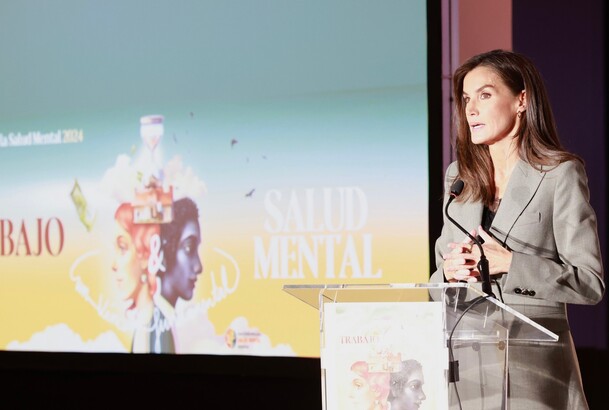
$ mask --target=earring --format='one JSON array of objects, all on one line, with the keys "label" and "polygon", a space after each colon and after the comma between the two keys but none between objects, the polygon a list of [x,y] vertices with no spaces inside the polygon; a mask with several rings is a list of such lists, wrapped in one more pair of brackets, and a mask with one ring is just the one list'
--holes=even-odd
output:
[{"label": "earring", "polygon": [[142,274],[140,278],[141,282],[142,283],[146,283],[147,281],[147,276],[146,274]]},{"label": "earring", "polygon": [[523,112],[519,111],[517,114],[517,117],[520,118],[522,117]]}]

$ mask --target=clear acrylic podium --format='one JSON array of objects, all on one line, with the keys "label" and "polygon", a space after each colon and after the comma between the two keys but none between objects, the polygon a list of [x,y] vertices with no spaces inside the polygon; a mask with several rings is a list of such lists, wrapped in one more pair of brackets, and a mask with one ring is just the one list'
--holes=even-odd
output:
[{"label": "clear acrylic podium", "polygon": [[[443,388],[435,390],[435,394],[442,396],[432,408],[430,397],[420,408],[457,409],[477,408],[492,409],[509,409],[507,389],[507,374],[510,344],[525,342],[554,342],[558,340],[558,336],[498,300],[483,293],[475,287],[465,283],[438,284],[425,283],[421,284],[323,285],[284,285],[283,290],[318,310],[320,317],[320,354],[323,401],[322,405],[324,410],[334,410],[351,407],[335,401],[337,384],[334,380],[334,370],[330,371],[337,355],[347,346],[332,346],[338,340],[330,326],[343,326],[341,321],[331,321],[337,307],[361,306],[363,312],[375,306],[367,303],[380,304],[390,311],[396,311],[395,326],[390,324],[385,327],[394,332],[415,325],[417,335],[437,334],[444,339],[440,342],[446,351],[446,356],[430,354],[443,359],[435,363],[443,368],[432,374],[436,380],[425,379],[425,386],[438,381]],[[415,317],[428,307],[437,309],[441,318],[438,322]],[[419,351],[426,349],[427,339],[415,340],[406,335],[400,340]],[[382,367],[389,372],[392,365],[386,354]],[[362,314],[360,325],[366,327],[370,319]],[[437,332],[427,327],[441,327]]]}]

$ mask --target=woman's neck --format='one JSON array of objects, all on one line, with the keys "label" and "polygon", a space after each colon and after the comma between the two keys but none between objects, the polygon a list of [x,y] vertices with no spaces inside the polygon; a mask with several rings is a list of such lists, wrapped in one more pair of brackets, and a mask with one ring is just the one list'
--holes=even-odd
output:
[{"label": "woman's neck", "polygon": [[493,163],[495,184],[496,189],[495,196],[496,200],[502,198],[511,175],[519,159],[518,148],[516,143],[517,139],[515,138],[504,139],[504,140],[489,146],[490,155]]}]

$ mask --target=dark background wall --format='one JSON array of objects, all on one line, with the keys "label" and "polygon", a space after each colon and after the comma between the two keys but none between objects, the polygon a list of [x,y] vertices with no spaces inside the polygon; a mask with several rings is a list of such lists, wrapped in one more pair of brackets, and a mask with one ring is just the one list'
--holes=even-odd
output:
[{"label": "dark background wall", "polygon": [[[530,57],[536,64],[544,76],[556,118],[561,140],[568,149],[580,155],[585,160],[591,194],[591,202],[597,213],[602,250],[606,250],[606,208],[606,181],[607,173],[606,160],[607,146],[606,120],[605,37],[604,1],[600,0],[590,0],[574,3],[570,2],[513,0],[513,49]],[[606,302],[596,306],[570,306],[571,325],[576,344],[581,347],[602,348],[607,347],[607,311]]]},{"label": "dark background wall", "polygon": [[[321,383],[319,359],[197,356],[101,355],[0,352],[0,371],[3,408],[24,408],[55,403],[68,408],[95,408],[131,405],[158,407],[186,405],[208,408],[321,409]],[[529,56],[537,64],[544,76],[554,108],[561,137],[566,147],[582,156],[586,162],[591,191],[591,201],[597,211],[602,249],[607,259],[606,146],[607,91],[605,70],[607,36],[605,28],[608,17],[603,0],[588,0],[581,2],[557,2],[553,0],[513,0],[513,49]],[[577,348],[586,392],[592,409],[604,408],[604,375],[609,367],[607,343],[608,316],[607,302],[594,306],[570,306],[570,319]],[[431,181],[440,180],[442,161],[440,115],[430,121]],[[439,64],[440,56],[433,49],[440,47],[439,20],[430,24],[431,64]],[[440,110],[439,68],[430,67],[430,78],[438,78],[438,85],[430,88],[432,109]],[[430,204],[430,216],[441,219],[441,209],[435,204]],[[435,219],[430,222],[430,234],[436,233],[441,220]],[[429,8],[439,16],[439,7],[432,3]],[[431,192],[438,192],[442,187],[434,187]]]},{"label": "dark background wall", "polygon": [[[585,160],[591,194],[591,202],[597,213],[600,239],[605,265],[607,266],[607,174],[607,104],[606,55],[607,33],[606,29],[607,13],[604,0],[588,0],[580,2],[560,2],[549,0],[513,0],[513,49],[529,56],[543,73],[553,107],[561,139],[568,149],[580,155]],[[605,407],[603,376],[609,367],[609,355],[607,349],[607,298],[597,306],[569,306],[570,322],[579,357],[585,389],[592,409]]]}]

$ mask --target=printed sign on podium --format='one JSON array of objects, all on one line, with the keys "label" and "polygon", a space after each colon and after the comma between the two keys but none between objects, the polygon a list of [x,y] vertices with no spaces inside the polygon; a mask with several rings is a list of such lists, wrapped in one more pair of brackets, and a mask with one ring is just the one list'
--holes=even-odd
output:
[{"label": "printed sign on podium", "polygon": [[446,284],[325,285],[284,286],[285,291],[319,310],[320,316],[320,350],[323,403],[323,409],[334,410],[413,408],[418,410],[460,408],[482,405],[486,409],[504,409],[509,407],[507,376],[509,341],[544,342],[556,342],[558,336],[508,306],[466,283]]}]

